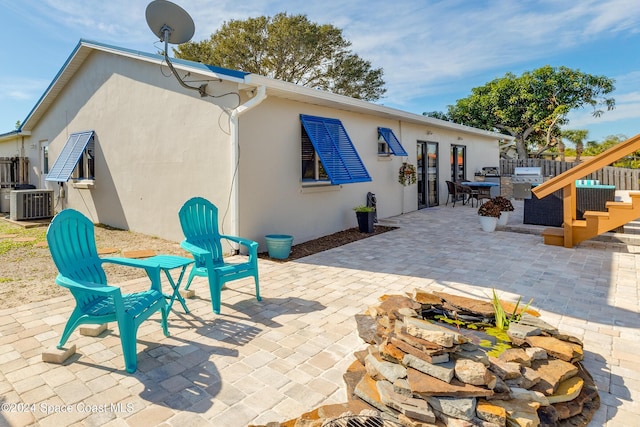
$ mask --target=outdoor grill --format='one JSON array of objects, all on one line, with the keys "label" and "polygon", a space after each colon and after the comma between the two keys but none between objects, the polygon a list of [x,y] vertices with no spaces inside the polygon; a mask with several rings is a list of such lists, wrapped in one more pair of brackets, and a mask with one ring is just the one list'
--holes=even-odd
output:
[{"label": "outdoor grill", "polygon": [[513,191],[515,199],[531,199],[531,188],[543,183],[543,178],[540,167],[516,167],[512,176]]},{"label": "outdoor grill", "polygon": [[532,187],[543,183],[543,178],[540,167],[514,167],[514,173],[512,177],[512,183],[530,183]]}]

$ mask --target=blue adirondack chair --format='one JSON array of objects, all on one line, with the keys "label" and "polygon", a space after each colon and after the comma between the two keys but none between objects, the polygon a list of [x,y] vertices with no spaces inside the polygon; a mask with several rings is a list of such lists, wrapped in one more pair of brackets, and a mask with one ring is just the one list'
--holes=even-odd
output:
[{"label": "blue adirondack chair", "polygon": [[[189,288],[194,277],[199,276],[208,278],[213,310],[216,314],[220,314],[221,296],[221,290],[225,283],[231,281],[247,277],[253,277],[255,282],[256,299],[260,302],[257,255],[258,243],[254,241],[234,236],[220,234],[218,227],[218,208],[207,200],[200,197],[194,197],[186,202],[179,211],[180,222],[185,238],[181,243],[181,247],[193,255],[195,262],[190,273],[185,289]],[[221,240],[224,239],[241,245],[247,248],[247,261],[239,263],[228,263],[224,261]]]},{"label": "blue adirondack chair", "polygon": [[[160,270],[158,265],[141,260],[113,257],[100,259],[96,248],[93,223],[79,212],[72,209],[65,209],[55,216],[47,231],[47,240],[51,255],[59,273],[56,279],[57,284],[69,289],[76,301],[76,305],[65,327],[57,348],[62,348],[73,331],[79,326],[85,324],[102,324],[108,322],[117,322],[124,356],[126,370],[131,373],[136,371],[137,365],[136,339],[138,326],[156,312],[160,310],[162,317],[162,326],[165,336],[169,336],[167,325],[167,305],[161,289]],[[151,281],[150,290],[128,294],[122,294],[120,288],[107,284],[107,277],[101,265],[105,262],[112,263],[145,269]]]}]

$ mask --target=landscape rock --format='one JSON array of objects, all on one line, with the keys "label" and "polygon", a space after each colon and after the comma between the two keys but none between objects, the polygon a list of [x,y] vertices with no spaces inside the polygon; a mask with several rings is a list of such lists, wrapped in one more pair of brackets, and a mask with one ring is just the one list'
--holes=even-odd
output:
[{"label": "landscape rock", "polygon": [[380,395],[377,388],[377,383],[374,379],[367,375],[364,375],[362,379],[358,384],[355,389],[355,395],[357,396],[367,403],[379,410],[383,412],[390,412],[390,410],[387,406],[382,403]]},{"label": "landscape rock", "polygon": [[484,364],[467,359],[458,359],[455,363],[454,373],[457,379],[464,383],[475,385],[487,385],[493,379],[493,375],[491,375]]},{"label": "landscape rock", "polygon": [[532,361],[533,360],[543,360],[548,358],[548,356],[545,350],[541,348],[537,347],[526,347],[525,351]]},{"label": "landscape rock", "polygon": [[488,401],[483,399],[478,399],[476,407],[476,413],[479,418],[485,421],[490,422],[502,427],[506,426],[506,411],[504,408],[494,404]]},{"label": "landscape rock", "polygon": [[515,379],[506,380],[507,385],[511,387],[518,387],[526,389],[529,389],[533,387],[539,382],[541,378],[537,371],[534,370],[529,367],[523,366],[521,369],[521,376]]},{"label": "landscape rock", "polygon": [[550,403],[557,403],[568,402],[576,399],[582,390],[585,381],[581,378],[576,376],[561,382],[557,388],[554,394],[550,395],[548,399]]},{"label": "landscape rock", "polygon": [[403,360],[404,365],[412,368],[448,383],[454,378],[454,363],[450,362],[439,364],[433,364],[422,360],[410,354],[406,354]]},{"label": "landscape rock", "polygon": [[504,362],[513,362],[517,363],[522,366],[529,367],[531,366],[531,357],[526,353],[524,349],[520,348],[512,348],[506,350],[499,355],[499,359]]},{"label": "landscape rock", "polygon": [[542,361],[535,361],[532,363],[532,367],[540,376],[540,380],[532,389],[536,391],[540,391],[546,395],[550,395],[554,393],[561,382],[574,376],[578,373],[578,369],[574,364],[557,359],[550,359]]},{"label": "landscape rock", "polygon": [[376,339],[381,340],[381,334],[379,330],[379,326],[375,319],[368,315],[359,314],[355,316],[356,324],[359,337],[365,342],[372,344],[376,343]]},{"label": "landscape rock", "polygon": [[437,296],[441,298],[451,305],[458,309],[476,314],[486,318],[494,318],[495,314],[493,306],[491,302],[460,296],[439,292],[432,292]]},{"label": "landscape rock", "polygon": [[391,344],[404,353],[410,354],[426,362],[436,364],[449,362],[450,358],[449,353],[438,346],[434,349],[426,348],[427,342],[419,338],[413,337],[409,335],[401,334],[397,336],[393,336],[390,338]]},{"label": "landscape rock", "polygon": [[497,358],[493,357],[489,357],[490,365],[489,369],[493,372],[500,378],[504,380],[507,380],[519,378],[521,376],[520,365],[515,362],[505,362]]},{"label": "landscape rock", "polygon": [[523,313],[519,320],[516,322],[522,325],[526,325],[535,327],[539,329],[543,332],[549,335],[554,336],[559,333],[557,329],[551,325],[540,318],[529,314],[530,313]]},{"label": "landscape rock", "polygon": [[540,404],[536,402],[531,402],[516,400],[492,400],[493,404],[504,408],[507,414],[507,418],[515,423],[520,427],[538,427],[540,423],[537,411],[540,406]]},{"label": "landscape rock", "polygon": [[449,383],[430,376],[414,369],[408,369],[407,372],[408,383],[413,394],[417,394],[423,397],[435,396],[456,397],[487,397],[493,394],[491,390],[466,384],[454,379]]},{"label": "landscape rock", "polygon": [[392,384],[386,381],[378,381],[377,387],[382,403],[412,419],[415,419],[420,421],[433,423],[436,419],[435,415],[425,400],[405,396],[395,392]]},{"label": "landscape rock", "polygon": [[510,338],[514,338],[522,340],[529,336],[535,336],[540,335],[541,331],[538,327],[523,324],[515,322],[511,322],[508,329],[507,334]]},{"label": "landscape rock", "polygon": [[438,425],[433,423],[424,422],[409,418],[403,414],[399,414],[398,417],[398,424],[402,426],[403,427],[438,427]]},{"label": "landscape rock", "polygon": [[418,289],[414,289],[412,296],[414,300],[422,305],[426,305],[430,306],[435,305],[442,305],[443,301],[442,299],[433,293],[425,291]]},{"label": "landscape rock", "polygon": [[385,379],[391,382],[393,382],[401,378],[405,378],[407,374],[406,368],[402,365],[384,361],[378,355],[370,354],[365,359],[365,365],[368,375],[375,379]]},{"label": "landscape rock", "polygon": [[460,341],[457,337],[461,337],[460,335],[426,321],[420,319],[407,317],[404,320],[405,329],[408,334],[431,342],[444,347],[452,347],[455,343],[464,342],[464,340]]},{"label": "landscape rock", "polygon": [[516,399],[529,402],[536,402],[540,404],[540,406],[549,406],[551,402],[549,400],[543,393],[522,388],[516,387],[512,387],[510,392],[513,399]]},{"label": "landscape rock", "polygon": [[349,403],[344,405],[326,405],[283,424],[277,423],[280,427],[319,427],[332,418],[365,412],[394,421],[405,427],[539,427],[586,427],[600,403],[598,392],[592,378],[579,361],[584,356],[580,339],[559,333],[556,329],[537,317],[535,310],[528,309],[519,322],[512,322],[508,334],[512,348],[504,350],[499,346],[491,348],[490,355],[484,344],[495,340],[484,334],[425,319],[445,311],[448,317],[471,322],[489,314],[486,302],[478,303],[469,298],[415,290],[412,296],[385,295],[380,305],[368,307],[366,314],[357,316],[358,332],[369,347],[354,353],[356,359],[344,375]]},{"label": "landscape rock", "polygon": [[544,349],[547,353],[549,355],[558,359],[570,362],[582,361],[583,355],[582,347],[578,344],[565,341],[552,337],[538,336],[530,336],[532,337],[527,337],[525,341],[532,347],[538,347]]},{"label": "landscape rock", "polygon": [[437,397],[427,397],[427,401],[432,408],[437,412],[454,418],[471,421],[475,418],[476,408],[476,398],[459,398]]}]

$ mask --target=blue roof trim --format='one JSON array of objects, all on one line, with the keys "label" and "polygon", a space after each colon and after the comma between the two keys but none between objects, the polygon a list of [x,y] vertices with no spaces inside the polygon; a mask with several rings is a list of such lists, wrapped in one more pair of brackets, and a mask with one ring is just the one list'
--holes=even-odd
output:
[{"label": "blue roof trim", "polygon": [[[40,105],[43,100],[51,90],[77,53],[80,48],[84,45],[94,45],[103,48],[118,51],[124,53],[147,58],[159,60],[164,60],[164,56],[120,47],[90,40],[86,39],[80,39],[80,40],[41,96],[21,124],[17,131],[22,131],[23,126],[29,119]],[[172,62],[183,65],[206,72],[211,72],[228,76],[232,78],[243,79],[251,73],[234,70],[176,58],[172,58]]]},{"label": "blue roof trim", "polygon": [[372,180],[340,120],[300,114],[300,119],[307,133],[332,184],[339,184],[363,182],[368,182]]},{"label": "blue roof trim", "polygon": [[394,155],[399,156],[408,156],[408,154],[403,147],[398,139],[390,128],[378,127],[378,133],[382,136]]},{"label": "blue roof trim", "polygon": [[20,131],[18,130],[20,129],[16,130],[0,134],[0,138],[8,137],[14,135],[19,135]]},{"label": "blue roof trim", "polygon": [[60,182],[67,182],[70,177],[87,145],[94,135],[94,131],[87,131],[85,132],[72,133],[69,137],[62,150],[49,172],[46,178],[46,181]]},{"label": "blue roof trim", "polygon": [[[245,76],[251,73],[230,69],[215,66],[193,61],[176,58],[171,58],[171,61],[175,64],[180,64],[207,72],[211,72],[228,76],[233,78],[244,79]],[[85,39],[81,39],[79,45],[83,43],[90,44],[113,50],[119,51],[125,53],[143,57],[161,60],[164,60],[164,56],[121,47]]]}]

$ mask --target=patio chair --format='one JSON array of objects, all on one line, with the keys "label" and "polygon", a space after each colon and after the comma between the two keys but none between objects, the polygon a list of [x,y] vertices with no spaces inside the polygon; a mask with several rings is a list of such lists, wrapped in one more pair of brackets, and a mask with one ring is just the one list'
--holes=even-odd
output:
[{"label": "patio chair", "polygon": [[[218,208],[207,200],[200,197],[194,197],[186,202],[179,211],[179,217],[185,240],[181,242],[181,247],[191,253],[195,260],[184,290],[188,290],[195,276],[207,277],[210,291],[212,306],[214,313],[219,314],[221,305],[221,291],[225,283],[247,277],[254,277],[256,298],[260,302],[257,254],[258,242],[234,236],[220,234],[218,227]],[[247,254],[245,262],[231,263],[226,263],[223,256],[222,239],[246,247]]]},{"label": "patio chair", "polygon": [[[115,321],[118,326],[125,364],[126,371],[132,373],[137,370],[137,354],[136,349],[137,331],[140,324],[156,312],[160,310],[162,318],[161,324],[165,336],[169,336],[167,325],[168,310],[161,288],[159,266],[143,260],[113,257],[109,258],[99,258],[96,248],[93,223],[81,213],[72,209],[65,209],[55,216],[48,228],[46,236],[51,255],[59,273],[56,279],[57,284],[68,289],[75,299],[76,305],[67,322],[57,347],[59,350],[63,347],[74,330],[82,324],[102,324]],[[144,291],[124,295],[119,288],[108,284],[106,275],[101,265],[106,262],[145,269],[151,281],[150,289]]]},{"label": "patio chair", "polygon": [[[479,188],[473,190],[472,193],[469,198],[472,200],[475,199],[477,203],[475,204],[478,206],[482,205],[484,202],[484,200],[489,200],[492,198],[491,193],[491,188],[489,187],[477,187]],[[472,203],[472,208],[473,206],[473,201]]]},{"label": "patio chair", "polygon": [[452,207],[455,207],[456,200],[461,200],[464,205],[471,196],[472,192],[468,187],[465,187],[460,184],[450,181],[445,181],[447,185],[448,193],[447,200],[445,204],[446,206],[451,199],[453,203]]}]

